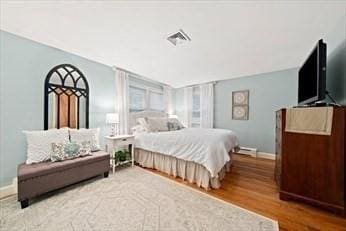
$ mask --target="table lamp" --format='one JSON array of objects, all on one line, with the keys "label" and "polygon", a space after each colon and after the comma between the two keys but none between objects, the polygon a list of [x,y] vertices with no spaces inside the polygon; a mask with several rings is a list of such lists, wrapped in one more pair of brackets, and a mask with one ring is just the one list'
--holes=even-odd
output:
[{"label": "table lamp", "polygon": [[118,123],[119,125],[119,114],[117,113],[107,113],[106,118],[106,123],[111,125],[111,132],[110,136],[115,136],[115,128]]}]

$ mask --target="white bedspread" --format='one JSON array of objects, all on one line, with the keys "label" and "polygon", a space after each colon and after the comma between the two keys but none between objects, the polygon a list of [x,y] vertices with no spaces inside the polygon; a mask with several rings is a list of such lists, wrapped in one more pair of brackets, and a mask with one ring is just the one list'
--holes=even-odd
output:
[{"label": "white bedspread", "polygon": [[181,130],[175,131],[151,133],[139,133],[135,135],[135,147],[150,151],[172,156],[181,159],[194,162],[202,165],[211,173],[211,177],[215,177],[222,168],[230,159],[228,152],[238,145],[238,140],[234,132],[229,130],[219,129],[186,128]]}]

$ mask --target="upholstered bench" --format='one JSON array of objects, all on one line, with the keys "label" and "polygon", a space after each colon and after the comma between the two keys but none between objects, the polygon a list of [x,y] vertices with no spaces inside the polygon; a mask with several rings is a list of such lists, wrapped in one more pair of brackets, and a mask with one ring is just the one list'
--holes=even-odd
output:
[{"label": "upholstered bench", "polygon": [[105,178],[108,177],[110,166],[110,155],[103,151],[92,152],[92,155],[59,162],[50,162],[50,161],[34,164],[22,164],[18,166],[18,200],[21,204],[23,209],[29,205],[29,199],[47,192],[55,190],[72,184],[95,176],[103,174]]}]

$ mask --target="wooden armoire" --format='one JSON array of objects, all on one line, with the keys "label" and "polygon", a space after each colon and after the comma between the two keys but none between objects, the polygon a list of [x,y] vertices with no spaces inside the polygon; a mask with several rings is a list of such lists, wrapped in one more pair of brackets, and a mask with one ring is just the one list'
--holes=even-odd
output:
[{"label": "wooden armoire", "polygon": [[346,157],[346,107],[334,107],[333,112],[331,135],[320,135],[285,132],[286,120],[286,109],[282,109],[276,112],[276,157],[275,178],[279,187],[281,200],[293,200],[306,203],[326,209],[340,215],[345,215],[346,183],[345,175]]}]

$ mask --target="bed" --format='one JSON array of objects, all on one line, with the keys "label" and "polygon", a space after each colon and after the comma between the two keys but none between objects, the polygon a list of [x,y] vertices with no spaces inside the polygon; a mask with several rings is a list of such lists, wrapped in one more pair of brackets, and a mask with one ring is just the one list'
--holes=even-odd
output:
[{"label": "bed", "polygon": [[[174,131],[146,132],[135,132],[135,160],[139,165],[143,167],[155,169],[176,177],[179,177],[206,189],[221,187],[221,181],[224,177],[226,172],[230,170],[231,163],[232,151],[238,147],[238,139],[234,132],[229,130],[219,129],[186,128]],[[135,126],[139,118],[167,118],[167,114],[160,112],[145,111],[141,112],[131,113],[130,122],[130,126]]]}]

